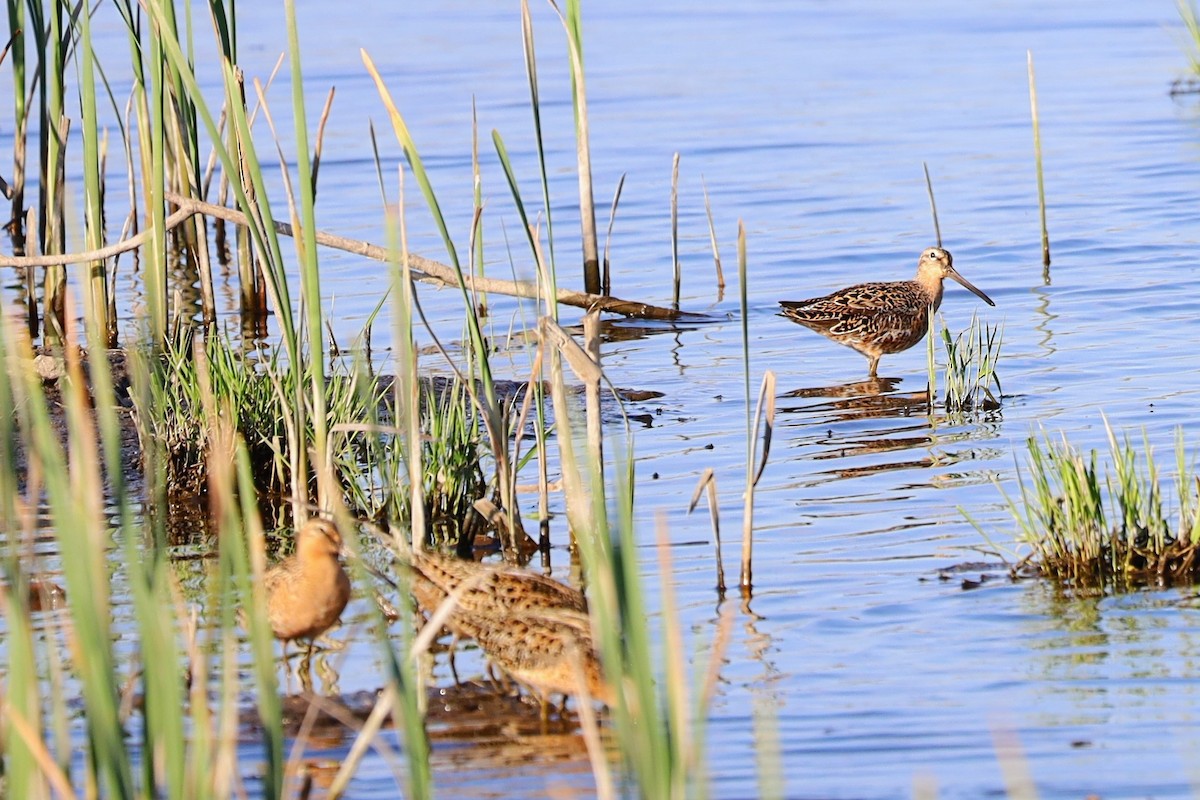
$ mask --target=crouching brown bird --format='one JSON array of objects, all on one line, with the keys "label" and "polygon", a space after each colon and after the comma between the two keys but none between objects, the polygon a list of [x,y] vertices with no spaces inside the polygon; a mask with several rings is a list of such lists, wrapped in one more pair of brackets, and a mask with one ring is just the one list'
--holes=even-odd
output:
[{"label": "crouching brown bird", "polygon": [[484,565],[427,552],[415,551],[404,557],[412,577],[410,587],[419,607],[432,616],[446,602],[454,603],[444,624],[457,636],[474,639],[493,664],[537,693],[545,705],[551,694],[577,695],[580,679],[591,697],[611,706],[616,702],[613,688],[605,679],[593,641],[586,601],[582,592],[541,575],[512,567]]},{"label": "crouching brown bird", "polygon": [[935,312],[942,302],[944,278],[951,278],[993,307],[994,302],[982,291],[969,282],[954,269],[951,253],[940,247],[930,247],[920,255],[915,279],[906,281],[864,283],[845,288],[822,297],[798,301],[781,301],[781,315],[863,354],[869,360],[869,377],[876,378],[880,356],[907,350],[922,340],[927,332],[931,307]]},{"label": "crouching brown bird", "polygon": [[339,531],[332,521],[313,517],[297,531],[295,552],[268,570],[263,577],[267,596],[267,617],[275,637],[283,641],[285,649],[289,641],[297,639],[313,640],[337,622],[351,595],[351,584],[339,558],[343,542]]}]

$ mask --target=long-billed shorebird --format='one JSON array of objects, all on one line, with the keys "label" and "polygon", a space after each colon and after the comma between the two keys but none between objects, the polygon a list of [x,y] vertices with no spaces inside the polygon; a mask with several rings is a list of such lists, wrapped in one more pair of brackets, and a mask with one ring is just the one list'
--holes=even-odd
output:
[{"label": "long-billed shorebird", "polygon": [[487,565],[415,550],[405,558],[413,576],[409,586],[419,606],[432,616],[445,604],[451,604],[444,624],[457,636],[474,639],[493,663],[517,681],[535,690],[545,702],[552,693],[578,694],[581,679],[589,695],[611,706],[615,701],[611,685],[605,680],[593,642],[586,601],[582,592],[541,575],[516,568]]},{"label": "long-billed shorebird", "polygon": [[904,351],[921,341],[927,332],[931,310],[938,310],[942,300],[944,278],[951,278],[992,306],[996,305],[985,293],[970,283],[954,269],[951,253],[940,247],[930,247],[920,255],[915,280],[865,283],[842,289],[826,296],[799,301],[781,301],[782,315],[862,354],[869,359],[869,377],[876,378],[880,356]]}]

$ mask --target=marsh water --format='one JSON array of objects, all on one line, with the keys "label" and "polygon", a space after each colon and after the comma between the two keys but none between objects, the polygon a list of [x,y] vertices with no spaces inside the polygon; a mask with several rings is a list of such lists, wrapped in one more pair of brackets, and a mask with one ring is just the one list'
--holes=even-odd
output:
[{"label": "marsh water", "polygon": [[[1200,376],[1195,355],[1200,338],[1200,102],[1167,94],[1188,63],[1173,2],[787,3],[696,4],[690,2],[584,4],[584,34],[597,204],[602,227],[620,175],[627,176],[611,240],[614,295],[666,305],[671,297],[670,190],[672,154],[680,153],[681,305],[711,318],[688,326],[614,324],[602,360],[614,385],[663,393],[636,404],[637,521],[648,587],[657,608],[656,520],[666,519],[686,648],[703,659],[727,605],[735,619],[712,708],[706,765],[715,797],[755,797],[763,784],[758,756],[772,740],[786,797],[893,798],[930,786],[947,799],[1005,794],[1005,764],[1029,771],[1041,797],[1190,797],[1200,790],[1200,600],[1192,587],[1079,598],[1038,580],[1010,582],[991,544],[1012,558],[1013,526],[1001,491],[1016,496],[1027,436],[1061,432],[1080,448],[1105,446],[1104,421],[1148,440],[1168,463],[1178,426],[1191,450],[1200,452]],[[528,202],[539,193],[517,4],[446,3],[299,5],[305,77],[314,116],[330,85],[337,88],[320,175],[319,227],[348,237],[387,241],[366,125],[375,120],[387,174],[400,156],[358,48],[377,61],[424,157],[461,250],[470,224],[472,99],[479,115],[488,272],[501,277],[534,274],[489,133],[498,130],[512,155]],[[978,318],[1003,328],[1001,410],[953,420],[909,398],[926,390],[925,348],[882,359],[883,384],[865,388],[866,359],[776,315],[776,300],[809,298],[858,281],[911,278],[919,251],[935,242],[921,162],[933,176],[943,239],[963,274],[997,301],[994,309],[949,282],[941,314],[952,332]],[[778,426],[755,506],[753,597],[718,599],[709,518],[685,506],[705,468],[716,470],[731,577],[745,481],[746,405],[735,247],[738,221],[747,231],[751,385],[755,392],[766,369],[777,374]],[[435,783],[445,797],[589,795],[593,790],[584,749],[555,737],[456,742],[434,744]],[[579,286],[573,126],[563,33],[548,7],[534,8],[560,282]],[[333,329],[344,344],[362,328],[387,287],[385,267],[326,251],[322,277]],[[286,45],[277,4],[240,7],[242,63],[249,77],[265,77]],[[368,606],[357,600],[347,613],[337,687],[348,694],[382,684],[374,644],[361,632]],[[1025,53],[1036,61],[1053,263],[1042,267]],[[533,309],[493,296],[489,323],[506,378],[525,379],[530,357],[507,333],[533,319]],[[423,288],[422,301],[443,338],[461,336],[461,296]],[[429,216],[412,189],[407,211],[414,252],[445,260]],[[395,796],[389,765],[371,757],[349,789],[353,798]],[[704,207],[707,187],[728,288],[718,292]],[[553,530],[555,575],[568,574],[561,520]],[[389,326],[376,325],[373,352],[386,369]],[[350,743],[336,738],[314,756],[340,761]],[[282,81],[270,93],[281,111],[290,91]],[[453,680],[442,662],[434,678]]]}]

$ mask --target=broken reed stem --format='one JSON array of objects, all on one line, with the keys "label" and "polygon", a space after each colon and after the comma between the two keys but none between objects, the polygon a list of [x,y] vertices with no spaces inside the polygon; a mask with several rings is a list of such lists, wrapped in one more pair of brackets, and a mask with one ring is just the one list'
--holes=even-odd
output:
[{"label": "broken reed stem", "polygon": [[[1032,51],[1027,50],[1027,63],[1035,155],[1041,233],[1043,265],[1048,268],[1050,264],[1050,251],[1047,227],[1042,153],[1034,67]],[[1048,284],[1048,273],[1046,277]]]},{"label": "broken reed stem", "polygon": [[611,292],[610,258],[612,234],[618,206],[626,176],[623,172],[614,193],[606,235],[603,258],[602,285],[602,292],[603,296],[609,296]]},{"label": "broken reed stem", "polygon": [[[557,301],[564,305],[619,314],[630,317],[669,321],[689,317],[697,318],[701,315],[618,298],[561,289],[557,291]],[[83,262],[107,258],[140,247],[154,232],[147,231],[102,249],[68,254],[27,257],[0,256],[0,267],[40,267]],[[180,208],[165,221],[164,229],[176,227],[193,214],[203,214],[241,225],[249,225],[247,217],[240,211],[166,191],[165,199]],[[464,276],[467,289],[529,299],[541,299],[535,282]],[[409,259],[414,281],[459,287],[457,272],[445,264],[410,253]],[[386,263],[390,256],[388,249],[366,242],[317,231],[315,239],[318,244]],[[292,225],[276,221],[273,228],[281,235],[295,236]]]},{"label": "broken reed stem", "polygon": [[721,548],[719,508],[714,469],[706,468],[699,481],[688,506],[688,514],[692,513],[698,503],[702,493],[706,491],[711,525],[714,537],[717,580],[716,586],[719,598],[724,598],[726,586]]},{"label": "broken reed stem", "polygon": [[726,283],[723,273],[710,200],[706,184],[701,176],[703,191],[711,245],[715,264],[718,293],[718,301],[722,300]]},{"label": "broken reed stem", "polygon": [[936,238],[936,244],[939,248],[942,247],[942,239],[933,188],[930,175],[927,164],[923,161],[923,167],[925,178],[931,209]]},{"label": "broken reed stem", "polygon": [[761,421],[763,425],[761,458],[751,460],[744,502],[741,580],[741,586],[744,597],[748,598],[752,587],[752,559],[754,499],[755,489],[766,467],[773,434],[775,411],[775,373],[768,369],[764,374],[751,431],[752,439],[749,445],[751,455],[754,456],[755,446],[754,440],[757,436]]}]

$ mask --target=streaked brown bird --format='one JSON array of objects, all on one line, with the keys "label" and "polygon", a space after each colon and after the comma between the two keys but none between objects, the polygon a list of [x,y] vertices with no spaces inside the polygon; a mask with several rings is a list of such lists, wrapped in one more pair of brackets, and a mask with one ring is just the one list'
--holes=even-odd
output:
[{"label": "streaked brown bird", "polygon": [[921,341],[927,332],[930,310],[936,311],[942,302],[944,278],[952,278],[991,306],[996,305],[985,293],[966,280],[954,268],[951,254],[941,247],[930,247],[920,255],[915,279],[907,281],[863,283],[842,289],[826,296],[799,301],[781,301],[782,315],[866,356],[869,362],[869,377],[876,378],[880,356],[905,351]]},{"label": "streaked brown bird", "polygon": [[336,623],[348,602],[351,592],[351,584],[339,558],[343,542],[339,531],[332,521],[313,517],[297,531],[295,552],[268,570],[263,578],[267,596],[267,616],[274,635],[284,641],[285,651],[287,642],[297,639],[312,640]]},{"label": "streaked brown bird", "polygon": [[545,576],[515,568],[485,565],[426,552],[412,552],[407,558],[412,576],[410,588],[419,606],[431,616],[452,596],[454,603],[444,625],[458,637],[475,639],[492,662],[515,680],[535,690],[545,702],[551,694],[577,694],[576,668],[580,670],[589,695],[611,706],[615,699],[611,688],[606,682],[594,647],[585,596],[580,591]]}]

